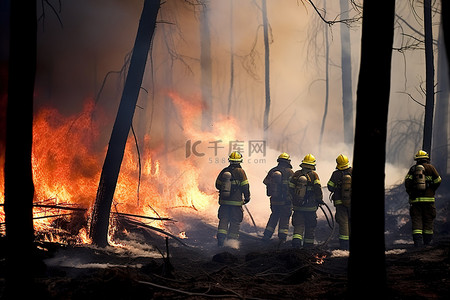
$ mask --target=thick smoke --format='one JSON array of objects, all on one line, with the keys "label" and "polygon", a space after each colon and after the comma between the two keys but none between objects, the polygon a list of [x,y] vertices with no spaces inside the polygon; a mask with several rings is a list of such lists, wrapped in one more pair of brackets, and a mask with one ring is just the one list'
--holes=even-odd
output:
[{"label": "thick smoke", "polygon": [[[293,167],[297,170],[303,156],[311,152],[317,159],[317,171],[324,187],[335,168],[335,158],[340,154],[346,154],[352,160],[352,145],[343,144],[339,26],[325,26],[311,6],[294,1],[268,1],[268,16],[270,24],[271,107],[267,140],[263,139],[264,87],[264,55],[261,9],[256,1],[210,1],[210,18],[212,78],[212,107],[205,107],[201,98],[200,44],[202,40],[199,23],[202,6],[193,4],[194,1],[169,1],[164,2],[161,7],[151,53],[149,57],[133,124],[140,145],[144,148],[144,136],[151,137],[145,146],[152,149],[154,159],[160,161],[161,168],[183,179],[183,171],[173,166],[187,159],[201,171],[199,182],[201,191],[215,196],[214,181],[220,170],[225,167],[231,138],[244,143],[244,166],[250,181],[252,200],[248,205],[258,226],[264,226],[269,214],[269,203],[262,181],[269,169],[276,165],[276,159],[282,151],[291,154]],[[86,98],[94,98],[99,111],[106,111],[110,121],[104,126],[98,141],[98,150],[106,147],[120,98],[126,72],[126,62],[132,50],[143,1],[93,0],[62,2],[58,18],[44,2],[38,37],[39,48],[36,87],[36,111],[48,105],[67,115],[80,113]],[[392,84],[392,98],[389,117],[390,127],[398,120],[421,116],[423,109],[409,99],[408,93],[421,98],[418,88],[425,75],[420,50],[394,53]],[[324,61],[324,29],[329,29],[330,73],[330,97],[323,141],[319,146],[319,136],[325,102]],[[386,184],[390,185],[401,182],[416,149],[400,149],[404,152],[386,168]],[[359,63],[360,23],[356,22],[351,25],[353,94],[355,103]],[[202,135],[201,124],[202,110],[211,110],[214,121],[210,129],[213,134]],[[234,80],[229,116],[227,112],[230,83],[230,56],[234,57]],[[328,2],[326,18],[330,20],[340,16],[338,4]],[[265,141],[265,153],[250,153],[249,142]],[[414,17],[407,7],[397,7],[406,20],[414,21]],[[192,146],[195,141],[202,141],[198,148],[205,156],[195,156]],[[173,99],[172,92],[188,102],[182,106]],[[400,48],[403,36],[397,31],[395,46]],[[212,221],[216,219],[216,211],[211,210],[205,217]],[[219,139],[223,142],[215,155],[213,146]],[[328,203],[328,194],[324,188],[324,200]],[[374,77],[374,89],[378,83]]]}]

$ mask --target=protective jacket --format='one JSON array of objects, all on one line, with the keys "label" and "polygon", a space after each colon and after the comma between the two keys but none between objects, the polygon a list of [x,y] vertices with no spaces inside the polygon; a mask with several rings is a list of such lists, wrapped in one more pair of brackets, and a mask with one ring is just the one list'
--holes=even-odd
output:
[{"label": "protective jacket", "polygon": [[240,164],[231,164],[222,170],[219,174],[216,180],[215,187],[220,191],[223,185],[222,178],[222,174],[225,172],[231,172],[231,192],[230,196],[226,198],[219,192],[219,204],[224,205],[241,206],[245,203],[250,202],[250,194],[249,183],[245,171],[241,168]]},{"label": "protective jacket", "polygon": [[[292,198],[293,208],[294,211],[314,211],[314,212],[318,209],[318,205],[323,203],[323,195],[320,180],[318,174],[314,171],[310,169],[304,168],[303,169],[296,171],[290,180],[289,186],[289,190]],[[306,193],[302,200],[297,196],[296,188],[298,185],[300,176],[306,176],[307,180]]]},{"label": "protective jacket", "polygon": [[[433,165],[426,161],[418,161],[416,165],[412,166],[408,172],[405,178],[405,185],[406,191],[409,196],[409,200],[410,204],[422,202],[435,203],[435,192],[439,186],[441,182],[441,178],[437,171]],[[426,187],[424,191],[417,191],[414,187],[414,173],[418,164],[424,166],[424,173],[425,177]]]},{"label": "protective jacket", "polygon": [[[352,168],[350,167],[348,168],[343,170],[339,170],[337,169],[333,172],[331,177],[327,184],[328,190],[333,193],[331,198],[333,201],[335,206],[343,204],[342,190],[342,186],[343,180],[344,175],[352,175]],[[350,203],[345,203],[346,207],[350,205]]]},{"label": "protective jacket", "polygon": [[270,170],[264,179],[263,182],[268,188],[270,191],[270,187],[273,182],[271,182],[273,177],[273,173],[277,171],[281,173],[281,181],[278,185],[278,193],[275,195],[270,195],[270,201],[271,205],[282,205],[291,204],[291,199],[289,191],[289,182],[290,178],[294,173],[292,169],[292,165],[287,162],[279,162],[279,164],[275,167]]}]

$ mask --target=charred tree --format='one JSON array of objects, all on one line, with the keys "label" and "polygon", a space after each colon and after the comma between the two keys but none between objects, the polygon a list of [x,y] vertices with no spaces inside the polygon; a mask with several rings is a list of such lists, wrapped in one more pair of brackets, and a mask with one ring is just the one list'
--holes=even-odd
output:
[{"label": "charred tree", "polygon": [[445,52],[445,47],[443,37],[442,26],[441,28],[438,40],[438,52],[437,75],[437,88],[435,116],[433,119],[433,146],[432,153],[433,161],[439,168],[440,176],[447,176],[448,143],[448,120],[449,122],[448,113],[450,96],[449,87],[449,79],[447,58]]},{"label": "charred tree", "polygon": [[[325,54],[325,100],[324,111],[322,119],[320,134],[319,139],[319,152],[321,149],[322,141],[324,132],[327,115],[328,111],[329,99],[329,58],[329,43],[328,32],[329,28],[325,22],[324,30],[324,34]],[[324,0],[324,18],[326,18],[326,0]]]},{"label": "charred tree", "polygon": [[267,13],[267,7],[266,0],[262,0],[262,7],[263,29],[264,38],[265,60],[265,107],[263,120],[264,138],[267,144],[268,136],[268,132],[269,122],[268,124],[270,109],[271,102],[270,93],[270,59],[269,61],[270,56],[269,37],[269,27]]},{"label": "charred tree", "polygon": [[234,44],[233,23],[233,0],[230,0],[230,84],[228,96],[227,115],[229,118],[230,116],[231,110],[232,98],[234,83]]},{"label": "charred tree", "polygon": [[4,204],[7,242],[6,251],[6,283],[5,298],[18,299],[28,297],[33,283],[33,248],[34,234],[32,216],[32,208],[34,193],[34,187],[32,174],[33,102],[34,87],[36,70],[37,40],[37,30],[36,1],[30,1],[25,3],[18,1],[10,1],[10,27],[7,106],[6,125],[6,140],[4,173],[5,185],[5,200]]},{"label": "charred tree", "polygon": [[202,3],[203,8],[201,14],[200,18],[201,50],[200,58],[201,74],[201,86],[202,100],[204,104],[203,108],[202,117],[202,130],[210,130],[212,125],[212,107],[213,103],[212,98],[212,72],[211,49],[210,24],[209,19],[209,12],[210,8],[209,0],[203,0]]},{"label": "charred tree", "polygon": [[[351,48],[349,26],[343,22],[340,24],[341,50],[341,63],[342,85],[342,97],[343,115],[344,137],[344,143],[349,144],[353,144],[353,103],[352,80]],[[348,0],[340,0],[341,19],[349,19],[349,5]]]},{"label": "charred tree", "polygon": [[432,25],[432,16],[431,9],[432,7],[431,0],[424,0],[424,20],[425,40],[426,84],[426,94],[425,117],[424,123],[423,144],[422,149],[431,154],[432,138],[433,113],[434,111],[434,63],[433,46]]},{"label": "charred tree", "polygon": [[150,48],[151,42],[156,25],[156,20],[160,5],[160,0],[145,0],[140,20],[129,68],[117,114],[110,139],[106,156],[103,166],[94,207],[91,218],[90,236],[94,244],[103,247],[109,245],[107,240],[110,214],[112,202],[119,174],[127,139],[129,134],[144,72],[147,58]]},{"label": "charred tree", "polygon": [[[375,1],[364,1],[363,8],[362,38],[361,43],[361,61],[357,92],[357,105],[354,152],[354,162],[352,192],[350,252],[348,275],[351,297],[359,298],[358,291],[369,293],[374,297],[382,299],[386,291],[385,250],[384,229],[385,212],[384,208],[385,190],[385,169],[387,124],[390,90],[392,49],[393,41],[393,30],[395,11],[395,0],[383,1],[383,5]],[[370,191],[367,185],[370,181]]]},{"label": "charred tree", "polygon": [[450,60],[450,1],[441,1],[441,19],[443,31],[444,40],[445,48],[445,52],[448,58],[447,63],[449,64],[448,73],[449,71],[449,80],[450,78],[450,63],[449,65]]}]

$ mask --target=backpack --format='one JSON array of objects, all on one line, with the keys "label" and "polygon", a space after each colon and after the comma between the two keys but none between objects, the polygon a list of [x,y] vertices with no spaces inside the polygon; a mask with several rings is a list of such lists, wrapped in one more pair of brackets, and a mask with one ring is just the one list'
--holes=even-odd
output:
[{"label": "backpack", "polygon": [[343,174],[341,186],[341,194],[342,200],[344,205],[348,206],[350,205],[352,189],[352,179],[351,174],[348,173],[348,172]]}]

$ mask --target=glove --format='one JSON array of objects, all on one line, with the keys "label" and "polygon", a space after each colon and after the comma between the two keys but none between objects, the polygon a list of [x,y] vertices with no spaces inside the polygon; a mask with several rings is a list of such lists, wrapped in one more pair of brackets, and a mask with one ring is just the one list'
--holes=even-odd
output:
[{"label": "glove", "polygon": [[244,204],[247,204],[250,200],[250,198],[246,198],[245,200],[244,198]]}]

